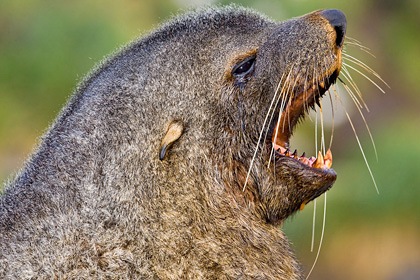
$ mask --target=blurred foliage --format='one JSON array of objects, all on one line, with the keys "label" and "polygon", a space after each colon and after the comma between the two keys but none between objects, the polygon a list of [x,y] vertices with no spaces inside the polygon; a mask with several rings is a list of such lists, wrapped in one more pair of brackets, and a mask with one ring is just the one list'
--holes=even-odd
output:
[{"label": "blurred foliage", "polygon": [[[283,20],[319,9],[338,8],[346,12],[348,24],[347,36],[360,40],[377,58],[347,44],[347,52],[366,63],[378,72],[392,88],[388,88],[375,79],[388,93],[383,94],[364,78],[353,71],[352,75],[363,93],[370,110],[364,112],[375,141],[378,157],[378,162],[363,121],[351,104],[347,105],[379,189],[377,193],[350,126],[345,122],[335,125],[333,146],[334,167],[338,174],[337,182],[328,194],[325,235],[319,261],[310,279],[420,279],[420,163],[420,124],[420,96],[416,81],[420,75],[420,17],[420,1],[414,0],[397,1],[393,0],[346,1],[318,0],[244,0],[235,2],[254,8],[277,20]],[[2,0],[0,4],[0,181],[12,178],[37,141],[65,103],[82,77],[107,54],[121,45],[147,32],[182,8],[203,5],[205,1],[170,0],[74,1],[31,0],[23,1]],[[323,214],[323,197],[317,199],[315,242],[314,252],[310,252],[312,225],[313,203],[309,204],[302,212],[287,220],[284,227],[305,267],[310,268],[315,256],[321,233]],[[300,150],[314,153],[313,120],[304,123],[292,140]],[[229,1],[219,1],[225,5]]]}]

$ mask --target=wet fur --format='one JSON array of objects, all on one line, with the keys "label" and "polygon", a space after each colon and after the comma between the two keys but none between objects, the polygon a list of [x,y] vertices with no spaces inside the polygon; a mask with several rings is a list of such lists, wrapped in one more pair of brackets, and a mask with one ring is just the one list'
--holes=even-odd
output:
[{"label": "wet fur", "polygon": [[[214,8],[177,18],[143,39],[135,42],[106,62],[87,79],[69,102],[17,177],[6,189],[0,203],[0,279],[57,278],[206,279],[302,279],[302,273],[285,236],[276,225],[298,209],[301,202],[315,193],[322,179],[308,176],[295,164],[286,160],[281,166],[267,168],[268,151],[262,147],[253,166],[246,190],[242,191],[265,117],[283,72],[290,70],[292,60],[299,72],[311,80],[315,69],[325,69],[319,61],[331,53],[328,23],[315,14],[278,24],[254,12],[234,6],[224,8]],[[240,55],[257,50],[259,56],[254,77],[243,88],[234,85],[227,75]],[[182,134],[166,153],[164,160],[159,160],[159,150],[169,125],[174,120],[180,120],[184,125]]]}]

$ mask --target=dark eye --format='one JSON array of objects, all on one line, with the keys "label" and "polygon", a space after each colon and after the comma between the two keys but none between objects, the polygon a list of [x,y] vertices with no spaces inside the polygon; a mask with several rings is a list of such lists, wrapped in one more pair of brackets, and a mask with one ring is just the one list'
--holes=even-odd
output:
[{"label": "dark eye", "polygon": [[232,72],[233,76],[245,76],[253,71],[255,62],[255,56],[251,57],[250,57],[241,62],[237,65],[234,68]]}]

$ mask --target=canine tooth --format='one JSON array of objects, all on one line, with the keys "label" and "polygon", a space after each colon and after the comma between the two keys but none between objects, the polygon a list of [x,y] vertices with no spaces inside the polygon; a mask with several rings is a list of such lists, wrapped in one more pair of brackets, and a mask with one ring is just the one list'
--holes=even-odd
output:
[{"label": "canine tooth", "polygon": [[286,150],[285,148],[281,146],[274,143],[273,144],[273,148],[278,152],[283,154]]},{"label": "canine tooth", "polygon": [[325,162],[325,165],[326,169],[330,169],[332,165],[332,163],[330,160],[329,162]]},{"label": "canine tooth", "polygon": [[324,167],[324,159],[321,152],[319,150],[318,156],[314,163],[313,163],[312,167],[320,169]]},{"label": "canine tooth", "polygon": [[307,203],[308,201],[309,200],[305,200],[300,206],[300,210],[302,211]]},{"label": "canine tooth", "polygon": [[324,157],[324,165],[328,168],[326,169],[330,169],[332,165],[332,153],[330,149],[328,149]]}]

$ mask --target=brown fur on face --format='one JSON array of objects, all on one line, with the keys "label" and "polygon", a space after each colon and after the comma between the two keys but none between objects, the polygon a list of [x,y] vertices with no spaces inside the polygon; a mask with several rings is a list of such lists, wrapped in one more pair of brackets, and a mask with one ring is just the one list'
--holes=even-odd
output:
[{"label": "brown fur on face", "polygon": [[[45,136],[39,147],[15,179],[6,189],[0,201],[0,279],[44,278],[139,279],[302,279],[301,269],[281,228],[275,227],[307,201],[327,190],[335,180],[335,171],[312,170],[292,159],[276,154],[270,158],[271,142],[259,141],[259,133],[266,131],[270,140],[277,118],[263,126],[267,113],[280,111],[279,106],[269,109],[277,89],[291,83],[293,90],[287,91],[288,101],[307,93],[310,81],[320,82],[340,70],[340,51],[335,44],[334,30],[319,11],[281,23],[274,22],[252,11],[235,6],[210,8],[174,19],[149,35],[133,43],[105,62],[84,81]],[[239,71],[239,65],[245,61],[249,63]]]},{"label": "brown fur on face", "polygon": [[[284,98],[290,102],[302,98],[300,108],[291,110],[285,108],[284,118],[276,120],[283,124],[282,134],[277,139],[288,139],[296,123],[314,103],[312,95],[318,94],[320,82],[325,87],[333,82],[341,69],[341,47],[335,46],[336,32],[319,11],[273,26],[264,43],[255,52],[251,50],[249,56],[255,56],[255,68],[251,78],[238,86],[230,75],[225,74],[225,92],[229,92],[232,108],[240,108],[235,112],[236,120],[228,130],[237,132],[231,135],[238,144],[234,150],[230,144],[227,152],[222,154],[232,157],[232,161],[225,157],[221,162],[230,162],[228,174],[236,174],[225,182],[230,188],[244,188],[243,196],[257,216],[271,223],[279,224],[291,214],[299,209],[301,205],[315,198],[330,188],[336,179],[336,173],[332,170],[320,170],[310,168],[288,157],[275,156],[270,158],[271,142],[264,138],[257,155],[256,162],[250,167],[253,155],[263,123],[263,119],[269,110],[278,112],[279,108],[273,109],[269,107],[275,93],[284,89]],[[274,133],[274,119],[266,132],[269,140]],[[247,52],[232,60],[235,64],[247,57]],[[246,180],[250,168],[250,181]],[[264,166],[271,161],[270,168]],[[235,194],[241,193],[234,189]]]}]

